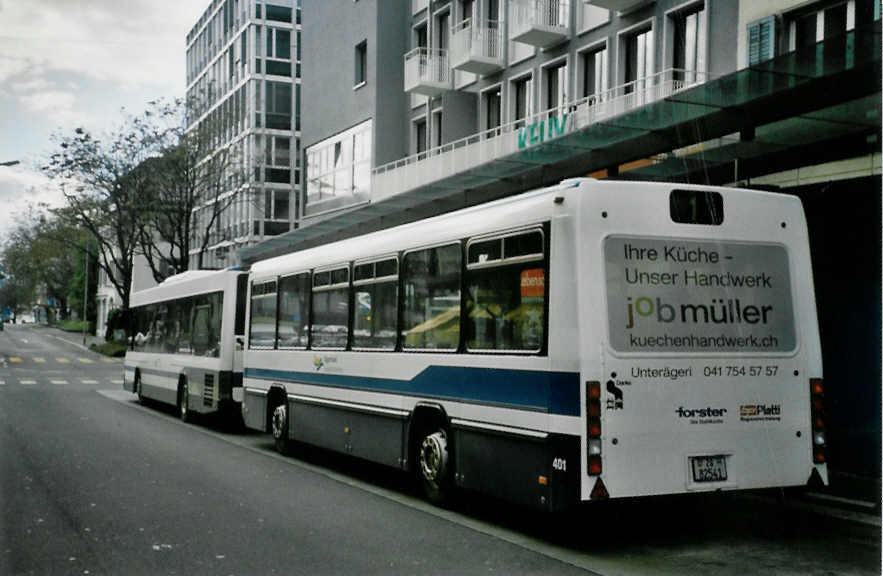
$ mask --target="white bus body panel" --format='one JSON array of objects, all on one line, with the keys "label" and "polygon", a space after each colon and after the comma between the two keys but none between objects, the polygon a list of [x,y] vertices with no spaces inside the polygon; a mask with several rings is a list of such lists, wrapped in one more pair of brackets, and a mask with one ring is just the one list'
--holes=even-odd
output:
[{"label": "white bus body panel", "polygon": [[[723,193],[725,218],[720,226],[675,224],[669,216],[669,190],[692,186],[586,182],[581,190],[578,250],[579,300],[586,304],[579,309],[583,382],[599,381],[602,388],[602,479],[611,498],[704,490],[737,489],[806,484],[812,471],[809,380],[822,377],[821,355],[806,226],[800,201],[795,197],[738,190],[691,187]],[[771,291],[784,290],[793,308],[793,346],[786,350],[756,351],[646,350],[624,351],[622,329],[638,330],[636,323],[656,321],[659,329],[681,312],[677,320],[692,319],[678,304],[695,293],[696,270],[703,264],[667,262],[662,246],[677,244],[690,248],[718,246],[721,255],[747,244],[746,254],[759,254],[765,246],[784,247],[785,264],[756,263],[758,267],[787,268],[791,286],[786,290],[765,276],[755,277],[761,286],[739,291],[718,286],[716,292],[698,288],[702,296],[714,295],[724,302],[720,317],[731,321],[723,328],[743,334],[741,327],[732,328],[734,307],[755,304]],[[727,480],[694,482],[690,458],[698,456],[724,457]],[[631,252],[632,259],[605,253],[605,242],[625,252],[624,239],[633,239],[638,247],[658,247],[654,260],[649,252]],[[611,306],[622,306],[627,294],[632,309],[616,311],[618,323],[610,320]],[[588,500],[596,478],[584,477],[581,497]],[[715,268],[725,273],[732,264],[722,260]],[[614,268],[631,266],[630,283],[623,272]],[[715,333],[704,326],[695,329],[699,335]],[[757,324],[761,305],[748,317]],[[685,274],[694,280],[689,289],[683,285]],[[747,301],[726,297],[748,293]],[[783,339],[788,327],[777,326]],[[680,336],[672,322],[671,336]],[[825,480],[825,466],[816,466]]]}]

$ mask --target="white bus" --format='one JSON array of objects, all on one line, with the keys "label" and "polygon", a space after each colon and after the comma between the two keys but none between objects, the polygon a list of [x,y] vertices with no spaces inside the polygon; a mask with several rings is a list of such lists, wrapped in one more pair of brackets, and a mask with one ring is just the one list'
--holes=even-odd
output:
[{"label": "white bus", "polygon": [[585,500],[807,484],[810,480],[826,482],[822,368],[807,231],[800,200],[790,196],[738,189],[580,179],[418,222],[258,262],[251,267],[249,327],[245,354],[243,416],[247,427],[271,432],[280,451],[299,441],[415,472],[430,500],[444,500],[456,486],[553,511]]},{"label": "white bus", "polygon": [[239,270],[219,271],[190,271],[170,277],[155,287],[133,293],[131,299],[131,317],[130,346],[125,358],[124,389],[135,392],[140,400],[149,399],[177,406],[181,419],[187,421],[195,413],[204,414],[222,412],[238,417],[242,390],[242,349],[244,336],[247,272]]}]

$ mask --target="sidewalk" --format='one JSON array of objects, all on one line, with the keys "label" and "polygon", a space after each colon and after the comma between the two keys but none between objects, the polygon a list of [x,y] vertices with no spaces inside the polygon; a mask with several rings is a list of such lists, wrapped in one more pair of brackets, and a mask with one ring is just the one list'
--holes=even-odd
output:
[{"label": "sidewalk", "polygon": [[105,341],[103,337],[98,337],[90,334],[86,334],[86,346],[83,345],[83,333],[68,332],[52,326],[40,325],[40,327],[50,332],[53,336],[76,346],[81,349],[91,351],[89,348],[92,344],[103,344]]}]

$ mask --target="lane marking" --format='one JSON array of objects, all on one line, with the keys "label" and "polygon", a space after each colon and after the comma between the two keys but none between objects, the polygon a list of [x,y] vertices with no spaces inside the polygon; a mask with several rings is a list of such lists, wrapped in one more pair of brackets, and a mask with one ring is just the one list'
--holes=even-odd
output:
[{"label": "lane marking", "polygon": [[80,357],[79,356],[78,361],[81,363],[86,364],[90,364],[94,363],[94,361],[88,358]]},{"label": "lane marking", "polygon": [[111,358],[107,357],[109,358],[104,358],[103,357],[102,362],[107,363],[115,363],[117,360],[113,358]]},{"label": "lane marking", "polygon": [[45,358],[41,357],[34,357],[33,360],[36,363],[44,363],[46,362]]},{"label": "lane marking", "polygon": [[18,382],[22,385],[28,385],[28,386],[37,384],[35,380],[21,380]]},{"label": "lane marking", "polygon": [[68,358],[58,357],[60,358],[56,358],[57,363],[66,364],[70,363],[70,361]]},{"label": "lane marking", "polygon": [[2,380],[0,380],[0,386],[6,385],[6,382]]},{"label": "lane marking", "polygon": [[23,360],[19,357],[9,357],[8,360],[9,362],[16,363],[21,363],[22,361]]},{"label": "lane marking", "polygon": [[121,380],[115,380],[114,379],[110,380],[110,382],[111,384],[120,385],[124,384],[124,381],[120,379]]},{"label": "lane marking", "polygon": [[96,380],[92,379],[80,379],[80,382],[83,384],[96,384],[100,383]]},{"label": "lane marking", "polygon": [[68,383],[68,381],[64,380],[51,380],[50,382],[55,385],[67,385]]}]

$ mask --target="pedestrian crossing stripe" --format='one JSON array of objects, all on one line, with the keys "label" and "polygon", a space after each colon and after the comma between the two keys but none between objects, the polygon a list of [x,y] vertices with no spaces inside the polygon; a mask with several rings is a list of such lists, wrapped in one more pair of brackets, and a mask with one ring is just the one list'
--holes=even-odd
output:
[{"label": "pedestrian crossing stripe", "polygon": [[89,379],[81,379],[80,382],[84,384],[98,384],[98,382],[97,380]]},{"label": "pedestrian crossing stripe", "polygon": [[44,363],[46,362],[45,358],[41,357],[34,357],[33,359],[35,363]]},{"label": "pedestrian crossing stripe", "polygon": [[122,380],[110,380],[111,384],[120,385],[124,384],[124,381]]},{"label": "pedestrian crossing stripe", "polygon": [[104,358],[103,357],[102,362],[107,363],[114,363],[116,360],[113,358]]},{"label": "pedestrian crossing stripe", "polygon": [[55,385],[65,385],[69,383],[65,380],[51,380],[50,382]]},{"label": "pedestrian crossing stripe", "polygon": [[10,357],[8,360],[13,363],[21,363],[22,361],[23,360],[19,357]]},{"label": "pedestrian crossing stripe", "polygon": [[86,358],[81,357],[77,359],[79,360],[78,361],[84,364],[89,364],[93,363],[93,360]]},{"label": "pedestrian crossing stripe", "polygon": [[33,380],[20,380],[20,384],[23,385],[35,385],[37,381]]}]

